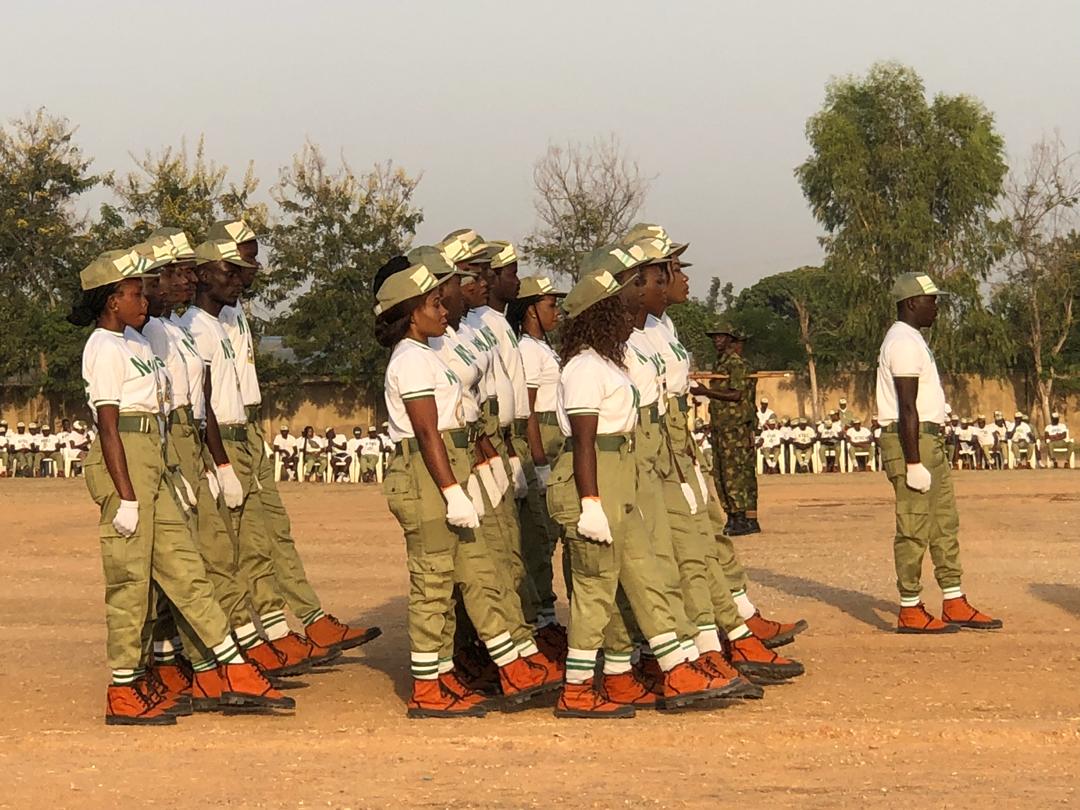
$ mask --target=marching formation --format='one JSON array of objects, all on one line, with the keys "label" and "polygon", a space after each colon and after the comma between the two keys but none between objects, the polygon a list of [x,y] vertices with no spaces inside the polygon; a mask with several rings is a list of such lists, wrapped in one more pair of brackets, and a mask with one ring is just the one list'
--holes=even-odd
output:
[{"label": "marching formation", "polygon": [[[82,372],[98,438],[81,462],[87,486],[100,511],[99,529],[105,582],[107,657],[113,675],[107,691],[106,724],[165,725],[193,712],[292,709],[296,702],[279,691],[278,679],[314,670],[380,635],[379,628],[348,627],[326,611],[307,577],[275,480],[272,452],[259,427],[260,392],[251,333],[239,302],[260,268],[256,236],[242,220],[217,222],[196,248],[180,228],[161,227],[139,246],[103,253],[80,273],[82,295],[68,319],[74,324],[95,327],[83,350]],[[289,630],[287,611],[303,625],[303,635]]]},{"label": "marching formation", "polygon": [[[385,496],[405,535],[409,578],[408,628],[413,689],[407,712],[412,717],[462,717],[520,708],[557,691],[556,716],[578,718],[624,718],[644,709],[674,709],[704,701],[763,697],[762,685],[780,683],[803,674],[802,664],[773,652],[807,627],[806,622],[783,623],[764,618],[747,594],[748,582],[705,474],[701,449],[692,436],[690,362],[666,309],[688,299],[686,245],[673,243],[659,226],[640,224],[617,243],[596,249],[582,259],[574,289],[562,292],[546,277],[517,278],[517,256],[511,243],[485,240],[468,228],[387,262],[375,276],[375,339],[391,351],[383,388],[393,449],[384,482]],[[560,568],[570,601],[568,626],[556,622],[554,579]]]}]

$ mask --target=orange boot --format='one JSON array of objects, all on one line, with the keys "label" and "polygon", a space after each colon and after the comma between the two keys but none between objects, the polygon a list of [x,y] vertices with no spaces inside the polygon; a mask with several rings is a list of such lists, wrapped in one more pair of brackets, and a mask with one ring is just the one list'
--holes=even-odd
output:
[{"label": "orange boot", "polygon": [[244,661],[239,663],[219,665],[218,670],[222,683],[220,702],[224,705],[249,707],[253,706],[286,709],[295,709],[295,700],[282,694],[273,688],[264,675],[250,663]]},{"label": "orange boot", "polygon": [[604,719],[633,717],[635,713],[635,706],[617,703],[609,699],[595,687],[593,677],[581,684],[565,684],[554,711],[556,717],[567,718]]},{"label": "orange boot", "polygon": [[194,712],[208,712],[217,711],[223,708],[221,700],[223,689],[223,683],[218,668],[194,672],[192,686],[192,703]]},{"label": "orange boot", "polygon": [[621,705],[631,706],[637,709],[656,709],[658,704],[658,698],[656,694],[647,688],[634,676],[633,672],[614,674],[604,674],[603,679],[603,692],[609,701]]},{"label": "orange boot", "polygon": [[243,651],[245,658],[258,665],[264,674],[270,677],[286,677],[304,674],[311,670],[311,663],[301,655],[291,655],[270,642],[264,642]]},{"label": "orange boot", "polygon": [[193,713],[191,689],[192,682],[188,671],[176,663],[153,666],[147,673],[147,680],[156,687],[162,700],[167,704],[166,711],[176,716],[189,716]]},{"label": "orange boot", "polygon": [[808,623],[801,619],[793,623],[783,623],[763,617],[760,611],[756,611],[745,623],[754,635],[763,643],[765,647],[771,649],[791,643],[795,636],[808,628]]},{"label": "orange boot", "polygon": [[764,695],[764,688],[744,678],[728,662],[720,651],[711,651],[702,654],[696,663],[710,674],[729,684],[734,679],[738,679],[738,685],[730,691],[726,697],[746,699],[761,699]]},{"label": "orange boot", "polygon": [[547,674],[545,680],[546,683],[553,683],[561,685],[565,674],[565,666],[557,660],[553,660],[542,651],[524,658],[526,661],[544,668]]},{"label": "orange boot", "polygon": [[333,649],[339,652],[351,648],[362,645],[380,636],[383,632],[377,627],[366,628],[360,627],[351,627],[341,622],[329,613],[304,628],[306,636],[318,646]]},{"label": "orange boot", "polygon": [[760,640],[751,634],[742,638],[727,642],[728,659],[738,673],[757,684],[777,684],[803,674],[805,670],[801,663],[792,659],[786,659],[767,649]]},{"label": "orange boot", "polygon": [[144,681],[123,685],[110,685],[107,690],[107,706],[104,720],[107,725],[169,725],[176,724],[176,716],[166,712],[164,703],[148,690]]},{"label": "orange boot", "polygon": [[664,691],[660,703],[660,708],[667,709],[680,708],[695,702],[728,696],[717,685],[720,681],[689,662],[684,661],[665,673],[664,682]]},{"label": "orange boot", "polygon": [[642,656],[632,668],[636,678],[650,691],[659,697],[663,695],[664,674],[655,658]]},{"label": "orange boot", "polygon": [[486,710],[489,706],[490,702],[486,696],[472,689],[457,675],[456,671],[452,669],[448,672],[440,674],[438,679],[444,690],[448,691],[463,704],[482,707]]},{"label": "orange boot", "polygon": [[503,695],[502,709],[508,710],[518,707],[544,694],[559,689],[560,683],[550,680],[548,670],[543,666],[519,657],[508,664],[499,668],[499,677]]},{"label": "orange boot", "polygon": [[310,639],[291,632],[285,636],[267,643],[285,654],[290,661],[301,660],[305,661],[311,666],[323,666],[342,656],[340,650],[321,646]]},{"label": "orange boot", "polygon": [[999,629],[1003,627],[1003,621],[993,618],[975,609],[962,594],[959,598],[943,600],[942,619],[951,626],[982,630]]},{"label": "orange boot", "polygon": [[945,623],[930,614],[921,602],[915,606],[907,607],[902,606],[900,610],[896,632],[906,634],[942,634],[959,632],[960,628],[958,625]]},{"label": "orange boot", "polygon": [[412,697],[408,703],[407,716],[411,718],[427,718],[482,717],[486,715],[486,709],[478,703],[461,699],[444,686],[441,679],[414,679]]}]

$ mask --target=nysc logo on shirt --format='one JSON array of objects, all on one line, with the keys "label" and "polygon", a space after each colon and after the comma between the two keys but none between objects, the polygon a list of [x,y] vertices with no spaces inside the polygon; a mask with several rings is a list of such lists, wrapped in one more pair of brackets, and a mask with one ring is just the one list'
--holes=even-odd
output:
[{"label": "nysc logo on shirt", "polygon": [[689,357],[688,353],[679,341],[673,341],[668,343],[669,345],[675,355],[682,361],[688,361]]},{"label": "nysc logo on shirt", "polygon": [[446,378],[450,384],[460,384],[460,380],[451,369],[445,369]]},{"label": "nysc logo on shirt", "polygon": [[228,359],[235,359],[236,355],[231,343],[227,337],[221,340],[221,343],[225,357]]},{"label": "nysc logo on shirt", "polygon": [[465,344],[456,344],[454,347],[454,351],[467,366],[473,366],[476,360],[475,356]]},{"label": "nysc logo on shirt", "polygon": [[153,362],[148,363],[138,358],[133,356],[128,358],[139,373],[139,376],[145,376],[153,373],[157,365]]},{"label": "nysc logo on shirt", "polygon": [[636,386],[632,385],[631,384],[631,388],[633,396],[633,407],[636,412],[640,406],[640,393]]}]

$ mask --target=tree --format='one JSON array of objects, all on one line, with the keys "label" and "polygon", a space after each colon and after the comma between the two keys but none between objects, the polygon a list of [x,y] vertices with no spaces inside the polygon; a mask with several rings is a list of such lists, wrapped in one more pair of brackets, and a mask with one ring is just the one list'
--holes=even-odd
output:
[{"label": "tree", "polygon": [[283,215],[270,229],[271,271],[258,296],[267,307],[288,306],[275,321],[286,347],[294,351],[296,363],[272,366],[279,375],[329,377],[370,393],[380,388],[388,354],[372,340],[374,322],[372,281],[378,268],[392,256],[406,252],[423,215],[413,199],[419,180],[388,162],[358,176],[346,163],[331,169],[317,146],[307,142],[290,166],[282,169],[272,195]]},{"label": "tree", "polygon": [[1002,207],[1008,229],[1008,254],[1003,264],[1004,282],[995,290],[994,305],[1013,328],[1034,385],[1045,423],[1049,422],[1056,382],[1075,374],[1080,367],[1068,362],[1077,320],[1077,297],[1080,292],[1080,236],[1075,232],[1080,222],[1077,209],[1080,196],[1080,154],[1067,151],[1059,137],[1046,137],[1034,146],[1026,166],[1009,176]]},{"label": "tree", "polygon": [[77,213],[76,201],[102,181],[103,177],[89,173],[91,162],[75,141],[76,129],[67,119],[50,115],[42,109],[13,121],[0,131],[0,254],[0,356],[0,380],[19,379],[33,396],[46,396],[52,403],[81,391],[82,383],[78,360],[82,334],[63,320],[78,290],[78,273],[92,255],[83,238],[87,219]]},{"label": "tree", "polygon": [[825,229],[826,269],[838,274],[843,287],[841,300],[848,301],[843,327],[851,345],[876,346],[893,313],[887,292],[896,276],[905,272],[929,272],[944,287],[966,297],[967,306],[980,306],[977,281],[986,278],[1003,248],[1003,230],[993,217],[1006,172],[1003,140],[994,128],[993,116],[975,98],[940,94],[928,102],[922,80],[912,69],[893,63],[874,64],[865,78],[848,77],[830,82],[822,110],[810,118],[805,129],[813,153],[794,171],[814,216]]},{"label": "tree", "polygon": [[644,203],[651,179],[643,176],[637,163],[626,157],[617,138],[612,134],[607,140],[598,139],[587,145],[573,142],[564,146],[552,144],[534,166],[535,206],[539,224],[523,241],[521,246],[525,259],[556,276],[566,275],[577,282],[577,268],[581,257],[590,250],[615,241],[629,230]]}]

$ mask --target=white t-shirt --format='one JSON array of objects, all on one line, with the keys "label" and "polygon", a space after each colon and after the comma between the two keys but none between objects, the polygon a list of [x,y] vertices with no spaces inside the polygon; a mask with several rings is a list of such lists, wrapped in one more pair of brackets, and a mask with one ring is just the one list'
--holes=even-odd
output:
[{"label": "white t-shirt", "polygon": [[1063,441],[1068,439],[1069,435],[1068,429],[1065,424],[1059,423],[1058,425],[1050,424],[1046,424],[1044,431],[1051,441]]},{"label": "white t-shirt", "polygon": [[353,436],[348,439],[346,447],[348,453],[351,457],[358,455],[364,441],[363,437],[359,437]]},{"label": "white t-shirt", "polygon": [[483,374],[476,360],[476,354],[470,344],[463,341],[453,328],[448,326],[447,331],[443,336],[429,339],[429,344],[446,366],[451,369],[461,382],[462,390],[462,403],[465,421],[471,424],[479,419],[481,402],[479,385]]},{"label": "white t-shirt", "polygon": [[988,426],[1001,441],[1005,441],[1010,430],[1010,426],[1006,423],[999,424],[995,422]]},{"label": "white t-shirt", "polygon": [[321,454],[324,449],[324,442],[319,436],[305,437],[301,436],[298,441],[297,445],[299,452],[307,456],[316,456]]},{"label": "white t-shirt", "polygon": [[383,450],[388,451],[393,451],[394,447],[394,443],[388,433],[381,433],[377,436],[381,440]]},{"label": "white t-shirt", "polygon": [[59,449],[60,445],[57,435],[51,434],[47,436],[43,434],[38,436],[38,447],[41,452],[48,453],[56,452]]},{"label": "white t-shirt", "polygon": [[551,412],[556,410],[557,390],[560,373],[560,360],[556,352],[546,341],[539,340],[527,334],[522,336],[518,346],[522,362],[527,388],[536,390],[533,410],[538,413]]},{"label": "white t-shirt", "polygon": [[639,393],[641,407],[663,402],[666,410],[666,403],[663,396],[665,362],[657,348],[642,329],[634,329],[627,343],[624,355],[624,360],[628,375]]},{"label": "white t-shirt", "polygon": [[757,423],[759,430],[763,430],[770,419],[774,419],[776,416],[775,412],[770,408],[767,407],[763,412],[759,407],[756,411]]},{"label": "white t-shirt", "polygon": [[182,406],[190,405],[189,386],[186,365],[177,347],[173,343],[163,320],[157,317],[149,317],[142,331],[142,335],[149,343],[154,354],[164,365],[169,377],[170,385],[170,396],[169,411]]},{"label": "white t-shirt", "polygon": [[838,423],[834,423],[828,427],[822,424],[818,431],[818,434],[821,439],[839,439],[843,437],[844,433],[842,426]]},{"label": "white t-shirt", "polygon": [[772,448],[779,447],[782,442],[782,436],[779,428],[772,429],[766,428],[761,433],[762,448]]},{"label": "white t-shirt", "polygon": [[490,347],[487,336],[463,318],[457,329],[457,335],[460,341],[469,346],[473,354],[475,364],[480,371],[481,376],[477,384],[477,397],[481,405],[490,398],[496,397],[495,370],[493,366],[493,353]]},{"label": "white t-shirt", "polygon": [[958,428],[955,434],[959,442],[963,445],[971,445],[975,440],[975,429],[971,426]]},{"label": "white t-shirt", "polygon": [[97,327],[88,339],[82,355],[82,374],[89,404],[96,421],[98,408],[103,405],[117,405],[121,412],[146,412],[156,414],[164,414],[164,396],[160,389],[158,366],[148,342],[131,329],[129,336]]},{"label": "white t-shirt", "polygon": [[[488,306],[483,306],[476,310],[479,317],[495,336],[497,342],[496,350],[509,379],[512,385],[513,397],[514,418],[527,418],[530,414],[525,376],[518,347],[518,340],[504,314]],[[502,403],[500,401],[500,420]]]},{"label": "white t-shirt", "polygon": [[667,397],[683,395],[688,393],[690,388],[689,377],[690,366],[688,353],[679,340],[673,326],[665,312],[664,320],[658,319],[651,315],[647,317],[644,332],[664,361],[664,385]]},{"label": "white t-shirt", "polygon": [[9,432],[7,437],[8,443],[8,447],[13,451],[29,449],[32,436],[28,433]]},{"label": "white t-shirt", "polygon": [[942,424],[946,421],[945,397],[934,358],[922,334],[916,329],[898,320],[887,332],[879,352],[876,389],[877,419],[882,426],[890,425],[899,419],[898,400],[894,381],[896,377],[918,378],[918,391],[916,404],[919,422]]},{"label": "white t-shirt", "polygon": [[224,306],[219,315],[219,319],[236,352],[237,371],[239,378],[242,399],[244,406],[261,404],[261,394],[256,371],[252,333],[241,306]]},{"label": "white t-shirt", "polygon": [[283,436],[279,433],[273,440],[272,445],[274,449],[283,451],[290,456],[296,451],[297,441],[292,435]]},{"label": "white t-shirt", "polygon": [[817,434],[814,428],[809,426],[802,427],[791,428],[791,439],[793,443],[801,445],[811,445],[817,440]]},{"label": "white t-shirt", "polygon": [[995,443],[996,437],[996,433],[992,424],[981,426],[976,425],[973,429],[980,444],[984,447],[992,447]]},{"label": "white t-shirt", "polygon": [[1014,441],[1018,440],[1030,443],[1034,441],[1034,433],[1029,423],[1025,422],[1018,422],[1013,431],[1012,437]]},{"label": "white t-shirt", "polygon": [[188,389],[188,397],[195,418],[200,421],[204,421],[206,417],[206,408],[203,385],[205,366],[196,346],[194,339],[188,330],[184,327],[180,316],[174,312],[166,323],[166,327],[184,362],[187,371]]},{"label": "white t-shirt", "polygon": [[872,439],[872,434],[869,428],[863,427],[858,428],[849,427],[846,432],[848,439],[853,443],[863,443],[868,442]]},{"label": "white t-shirt", "polygon": [[429,346],[407,338],[396,344],[389,361],[385,376],[384,397],[389,417],[389,437],[396,442],[416,436],[404,405],[406,401],[434,396],[437,409],[439,431],[465,427],[461,385],[457,377]]},{"label": "white t-shirt", "polygon": [[572,436],[569,417],[573,415],[593,414],[598,416],[597,435],[626,433],[633,431],[637,424],[639,395],[630,378],[623,370],[588,347],[570,360],[562,369],[557,396],[557,414],[560,428],[565,436]]},{"label": "white t-shirt", "polygon": [[198,307],[190,306],[184,315],[181,322],[191,336],[204,365],[210,368],[212,396],[211,406],[219,425],[233,425],[247,423],[240,387],[235,350],[220,321]]},{"label": "white t-shirt", "polygon": [[339,457],[347,454],[348,450],[347,443],[347,439],[341,435],[335,434],[334,438],[325,438],[329,450],[332,454]]},{"label": "white t-shirt", "polygon": [[498,351],[498,340],[494,331],[483,319],[481,310],[490,308],[472,309],[461,322],[471,328],[470,336],[471,342],[478,352],[486,352],[489,356],[483,386],[488,398],[495,396],[498,404],[500,426],[504,427],[510,425],[515,417],[516,403],[514,385]]},{"label": "white t-shirt", "polygon": [[361,455],[378,456],[383,448],[383,444],[381,440],[378,436],[370,437],[371,436],[360,439],[360,451]]}]

